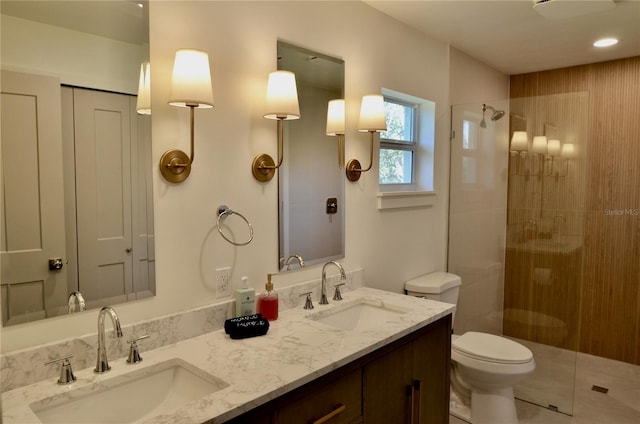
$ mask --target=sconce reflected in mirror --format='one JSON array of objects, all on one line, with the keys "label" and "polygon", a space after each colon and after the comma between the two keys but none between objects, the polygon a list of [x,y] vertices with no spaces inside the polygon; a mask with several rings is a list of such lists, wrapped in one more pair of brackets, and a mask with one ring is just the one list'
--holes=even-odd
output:
[{"label": "sconce reflected in mirror", "polygon": [[563,177],[567,177],[569,170],[569,162],[577,157],[577,152],[575,144],[571,143],[565,143],[562,147],[560,156],[564,159],[565,165],[565,169],[563,174],[559,174],[558,176]]},{"label": "sconce reflected in mirror", "polygon": [[533,139],[531,153],[532,159],[532,163],[535,158],[535,164],[533,165],[535,172],[532,172],[531,175],[536,176],[540,176],[543,172],[544,164],[547,158],[548,146],[547,136],[534,136]]},{"label": "sconce reflected in mirror", "polygon": [[555,159],[561,155],[561,144],[560,140],[554,139],[549,139],[547,145],[547,155],[545,158],[545,175],[549,176],[553,174]]},{"label": "sconce reflected in mirror", "polygon": [[260,154],[255,157],[252,163],[252,174],[259,182],[266,182],[271,180],[275,174],[275,171],[282,165],[283,157],[284,121],[287,120],[300,119],[300,113],[295,76],[293,72],[280,70],[270,73],[268,81],[266,97],[266,107],[267,111],[263,117],[267,119],[273,119],[278,121],[278,151],[279,157],[277,165],[269,154]]},{"label": "sconce reflected in mirror", "polygon": [[[577,157],[575,145],[571,143],[562,144],[558,139],[547,140],[547,136],[535,136],[532,141],[531,150],[529,151],[528,137],[526,131],[514,131],[510,144],[510,153],[516,162],[512,173],[510,170],[511,175],[526,176],[524,177],[545,175],[547,176],[564,177],[568,175],[569,161]],[[554,172],[554,164],[557,158],[564,160],[564,172]],[[523,160],[527,166],[525,170],[521,170]],[[533,167],[535,172],[530,169]]]},{"label": "sconce reflected in mirror", "polygon": [[347,163],[346,170],[346,174],[349,181],[358,181],[362,172],[366,172],[371,169],[373,161],[373,149],[374,133],[379,132],[386,131],[386,119],[384,107],[384,96],[376,94],[374,95],[366,95],[362,98],[358,128],[358,132],[370,132],[370,148],[369,167],[362,169],[360,162],[356,159],[352,159]]},{"label": "sconce reflected in mirror", "polygon": [[512,137],[510,144],[510,151],[511,155],[515,158],[516,163],[513,169],[512,175],[523,175],[520,170],[522,161],[525,160],[528,152],[528,136],[526,131],[514,131]]},{"label": "sconce reflected in mirror", "polygon": [[337,136],[338,156],[338,165],[339,169],[344,169],[345,165],[345,99],[335,99],[328,102],[327,112],[326,135],[331,136]]},{"label": "sconce reflected in mirror", "polygon": [[214,105],[208,54],[202,51],[190,49],[181,49],[176,52],[173,70],[171,90],[170,105],[180,107],[188,107],[190,111],[190,156],[180,150],[174,149],[166,151],[162,156],[160,162],[160,172],[168,182],[179,183],[183,181],[189,176],[194,157],[194,109],[199,108],[212,108]]},{"label": "sconce reflected in mirror", "polygon": [[150,83],[150,62],[146,62],[141,64],[138,92],[136,108],[138,114],[147,115],[151,115]]}]

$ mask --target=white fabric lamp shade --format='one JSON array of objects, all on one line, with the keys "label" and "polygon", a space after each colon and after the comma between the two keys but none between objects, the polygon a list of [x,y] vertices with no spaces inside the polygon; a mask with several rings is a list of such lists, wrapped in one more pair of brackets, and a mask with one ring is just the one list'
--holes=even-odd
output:
[{"label": "white fabric lamp shade", "polygon": [[514,131],[511,141],[511,145],[510,150],[513,151],[528,151],[528,139],[526,131]]},{"label": "white fabric lamp shade", "polygon": [[330,136],[343,135],[345,134],[345,99],[335,99],[328,102],[327,115],[326,134]]},{"label": "white fabric lamp shade", "polygon": [[147,62],[141,64],[139,84],[136,108],[138,114],[151,115],[150,84],[150,64]]},{"label": "white fabric lamp shade", "polygon": [[358,127],[358,131],[365,132],[367,131],[376,132],[386,131],[386,119],[384,105],[384,99],[382,95],[365,95],[362,99]]},{"label": "white fabric lamp shade", "polygon": [[169,104],[174,106],[185,107],[191,106],[199,108],[209,108],[213,107],[214,103],[208,54],[202,51],[190,49],[181,49],[176,52],[172,76],[171,93]]},{"label": "white fabric lamp shade", "polygon": [[532,144],[532,153],[537,154],[547,154],[547,140],[546,136],[534,136]]},{"label": "white fabric lamp shade", "polygon": [[560,141],[556,139],[551,139],[553,140],[548,140],[547,148],[548,152],[549,155],[555,157],[560,156],[561,152],[561,145]]},{"label": "white fabric lamp shade", "polygon": [[300,111],[299,107],[295,74],[289,71],[276,71],[269,74],[266,97],[266,112],[263,116],[268,119],[279,119],[290,120],[300,118]]},{"label": "white fabric lamp shade", "polygon": [[572,159],[576,157],[577,156],[577,152],[574,144],[568,143],[562,146],[561,156],[566,159]]}]

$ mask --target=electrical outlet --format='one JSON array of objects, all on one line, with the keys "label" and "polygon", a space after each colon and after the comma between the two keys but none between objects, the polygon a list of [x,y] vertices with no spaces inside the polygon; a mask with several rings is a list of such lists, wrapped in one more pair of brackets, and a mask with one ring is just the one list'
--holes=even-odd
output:
[{"label": "electrical outlet", "polygon": [[216,268],[216,298],[221,298],[230,296],[230,280],[231,267],[224,267],[222,268]]}]

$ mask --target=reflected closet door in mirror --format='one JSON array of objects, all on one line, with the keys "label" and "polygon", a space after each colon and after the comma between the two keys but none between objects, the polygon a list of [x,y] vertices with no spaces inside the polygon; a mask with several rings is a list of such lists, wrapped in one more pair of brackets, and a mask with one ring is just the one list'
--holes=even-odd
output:
[{"label": "reflected closet door in mirror", "polygon": [[[22,169],[5,173],[4,187],[13,191],[16,184],[31,185],[30,189],[20,188],[20,193],[31,193],[27,199],[6,198],[7,215],[2,222],[8,230],[2,237],[2,299],[3,326],[68,313],[67,298],[74,291],[81,290],[90,308],[155,294],[152,203],[151,117],[136,114],[135,105],[141,63],[149,61],[148,1],[17,1],[3,0],[1,9],[2,69],[3,171],[9,156],[3,153],[11,143],[20,147],[11,153],[31,162]],[[118,108],[103,102],[96,110],[98,121],[87,124],[93,133],[94,159],[81,158],[90,145],[76,145],[76,125],[81,126],[81,115],[75,116],[73,94],[68,96],[61,92],[74,89],[80,87],[101,97],[118,96]],[[29,91],[31,84],[8,91],[4,71],[22,74],[22,78],[50,78],[55,81],[47,86],[48,96],[56,97],[54,104],[45,103],[41,93],[30,108],[5,107],[5,102],[35,98]],[[29,256],[44,256],[45,263],[39,258],[37,268],[42,268],[42,275],[29,275],[34,266],[16,258]],[[20,126],[13,141],[5,136],[5,121]],[[96,245],[89,249],[85,241],[79,242],[78,237],[92,232]],[[86,204],[96,201],[100,206],[93,211],[98,215],[87,212]],[[50,258],[62,265],[61,269],[48,271]],[[55,202],[56,214],[39,209]],[[24,237],[34,237],[16,246],[18,231]],[[83,262],[92,263],[91,267],[100,271],[85,271]],[[120,153],[98,150],[107,147],[120,148]],[[29,176],[13,180],[30,166]],[[116,133],[120,134],[114,143],[104,141]],[[16,222],[16,215],[22,220],[32,219],[28,224]],[[46,246],[52,243],[58,247],[52,253]],[[87,194],[95,198],[87,201],[80,199]],[[29,124],[24,120],[37,118],[38,122]],[[30,142],[22,143],[20,138],[31,137]],[[49,123],[41,124],[45,116],[50,116]],[[101,227],[92,230],[91,221]],[[51,271],[59,283],[49,284],[53,280]],[[101,160],[113,164],[103,167]],[[28,273],[26,280],[17,276]],[[98,284],[100,288],[85,285]]]}]

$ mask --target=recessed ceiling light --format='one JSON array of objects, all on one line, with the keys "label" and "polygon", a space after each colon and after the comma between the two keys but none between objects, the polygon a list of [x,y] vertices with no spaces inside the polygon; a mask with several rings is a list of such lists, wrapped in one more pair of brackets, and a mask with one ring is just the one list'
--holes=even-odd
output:
[{"label": "recessed ceiling light", "polygon": [[618,39],[614,38],[604,38],[596,41],[592,44],[596,47],[607,47],[612,46],[618,43]]}]

